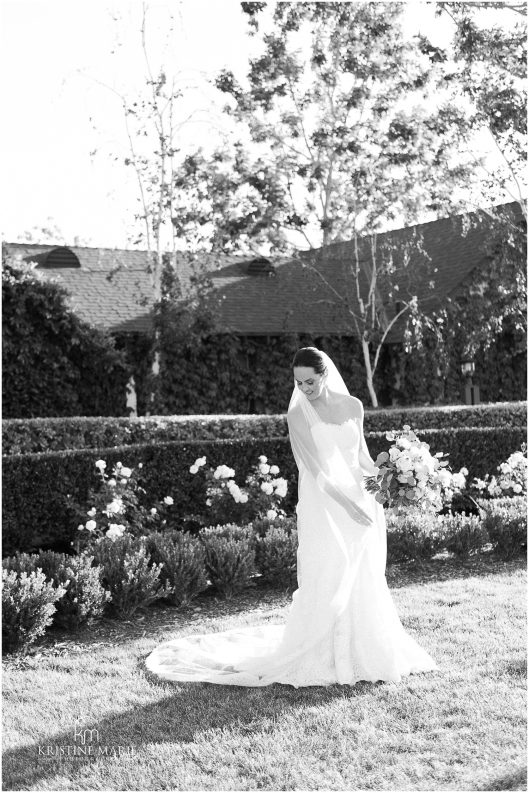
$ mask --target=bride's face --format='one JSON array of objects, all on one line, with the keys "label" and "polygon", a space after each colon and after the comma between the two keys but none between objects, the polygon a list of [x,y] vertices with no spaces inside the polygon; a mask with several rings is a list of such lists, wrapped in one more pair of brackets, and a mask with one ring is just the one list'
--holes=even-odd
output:
[{"label": "bride's face", "polygon": [[294,367],[293,371],[297,386],[308,399],[312,401],[320,396],[325,385],[326,378],[325,375],[317,374],[312,367],[300,367]]}]

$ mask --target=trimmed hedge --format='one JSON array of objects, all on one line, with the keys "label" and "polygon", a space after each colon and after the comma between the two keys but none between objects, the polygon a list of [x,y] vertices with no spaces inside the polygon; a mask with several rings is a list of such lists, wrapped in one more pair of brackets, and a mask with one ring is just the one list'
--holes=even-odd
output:
[{"label": "trimmed hedge", "polygon": [[[227,438],[270,438],[288,436],[286,414],[271,415],[232,415],[162,416],[134,418],[108,418],[98,417],[7,419],[2,421],[4,455],[90,448],[92,449],[157,442],[200,440],[217,440]],[[407,424],[418,429],[435,429],[439,427],[524,427],[527,422],[527,402],[513,402],[473,406],[459,406],[365,410],[365,432],[385,432]]]},{"label": "trimmed hedge", "polygon": [[[206,498],[203,477],[189,475],[189,468],[197,457],[206,455],[208,465],[214,466],[225,464],[235,469],[237,482],[242,482],[260,454],[274,459],[289,484],[289,490],[282,504],[287,514],[293,514],[297,500],[297,470],[287,437],[214,440],[176,441],[154,444],[141,444],[112,448],[4,456],[3,461],[3,554],[11,554],[18,550],[35,550],[41,547],[67,550],[75,534],[78,521],[65,510],[65,498],[69,493],[78,501],[85,504],[89,488],[97,486],[99,480],[95,465],[97,459],[104,458],[110,467],[119,461],[133,468],[143,461],[142,481],[149,501],[173,496],[175,523],[196,512],[196,503],[203,504]],[[430,444],[432,450],[446,452],[452,470],[456,471],[465,465],[469,471],[469,481],[473,476],[481,477],[493,470],[524,442],[527,434],[523,428],[461,428],[421,431],[420,438]],[[390,444],[383,432],[366,434],[366,439],[373,459]]]}]

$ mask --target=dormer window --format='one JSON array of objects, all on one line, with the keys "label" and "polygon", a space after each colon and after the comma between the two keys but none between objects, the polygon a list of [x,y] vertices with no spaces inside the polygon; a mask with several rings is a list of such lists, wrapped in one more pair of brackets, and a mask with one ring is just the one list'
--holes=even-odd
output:
[{"label": "dormer window", "polygon": [[249,275],[275,275],[275,269],[271,262],[266,257],[256,257],[245,264],[246,273]]},{"label": "dormer window", "polygon": [[74,252],[69,248],[64,246],[60,246],[43,253],[31,257],[32,261],[37,261],[37,268],[42,269],[80,268],[80,261]]}]

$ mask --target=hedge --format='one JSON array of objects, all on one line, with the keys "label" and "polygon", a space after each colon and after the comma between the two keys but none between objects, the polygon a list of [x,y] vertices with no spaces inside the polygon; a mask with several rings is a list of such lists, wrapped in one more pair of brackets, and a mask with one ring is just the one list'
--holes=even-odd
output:
[{"label": "hedge", "polygon": [[[32,419],[7,419],[2,422],[4,454],[32,453],[73,449],[92,449],[155,442],[201,440],[216,440],[226,438],[268,438],[286,436],[288,432],[285,414],[270,415],[237,415],[157,416],[146,418],[98,418],[87,417]],[[365,432],[383,432],[401,427],[406,424],[418,429],[445,427],[521,427],[527,424],[527,402],[513,402],[473,406],[459,406],[365,410]]]},{"label": "hedge", "polygon": [[[73,537],[76,527],[65,511],[64,500],[69,493],[82,503],[86,501],[88,489],[97,485],[98,476],[94,463],[99,458],[105,459],[109,467],[119,460],[131,468],[143,461],[144,467],[142,475],[149,502],[171,495],[178,520],[194,512],[198,503],[204,504],[203,477],[189,475],[189,467],[196,458],[205,455],[210,465],[227,464],[235,469],[237,482],[242,482],[260,454],[264,454],[280,467],[281,473],[289,482],[289,492],[283,504],[288,514],[294,511],[297,498],[297,471],[288,439],[279,437],[214,440],[175,441],[153,444],[141,444],[93,450],[82,450],[3,456],[4,495],[3,504],[3,554],[10,554],[17,550],[34,550],[40,547],[58,547],[63,550]],[[523,428],[484,428],[424,429],[418,437],[430,444],[431,450],[447,452],[451,469],[456,471],[464,466],[468,468],[470,478],[491,472],[527,439]],[[383,432],[365,434],[373,459],[390,445]]]}]

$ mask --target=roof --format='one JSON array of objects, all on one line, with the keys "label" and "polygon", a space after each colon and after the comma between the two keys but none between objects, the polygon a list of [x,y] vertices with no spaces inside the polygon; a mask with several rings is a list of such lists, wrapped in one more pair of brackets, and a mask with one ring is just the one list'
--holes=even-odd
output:
[{"label": "roof", "polygon": [[[209,273],[219,298],[219,327],[243,335],[275,335],[287,332],[309,333],[315,336],[331,334],[351,335],[351,312],[358,312],[358,301],[350,269],[355,260],[355,242],[340,242],[321,249],[301,253],[293,257],[273,258],[271,267],[262,262],[261,274],[250,274],[248,256],[205,254],[195,256],[178,254],[177,267],[184,286],[188,286],[194,273],[203,267]],[[395,300],[416,294],[424,309],[430,312],[440,305],[445,297],[460,290],[468,275],[483,263],[487,256],[486,246],[492,235],[490,222],[479,223],[477,212],[429,222],[377,235],[378,257],[385,246],[392,248],[394,273],[391,279],[399,287],[389,300],[388,283],[381,274],[378,279],[378,304],[389,319],[395,315]],[[59,246],[16,243],[4,243],[5,251],[26,261],[36,261],[44,274],[55,277],[69,291],[72,306],[82,319],[115,332],[147,332],[151,326],[152,292],[148,267],[150,254],[146,251],[68,246],[80,262],[80,268],[49,267],[44,264],[50,250]],[[368,291],[371,254],[369,238],[361,238],[356,241],[360,271],[360,297],[365,300]],[[412,240],[421,238],[423,253],[413,247],[407,263],[402,254]],[[396,323],[388,337],[389,342],[401,340],[403,321]],[[520,215],[518,204],[512,203],[497,208]],[[416,264],[421,267],[422,277],[409,280]]]}]

